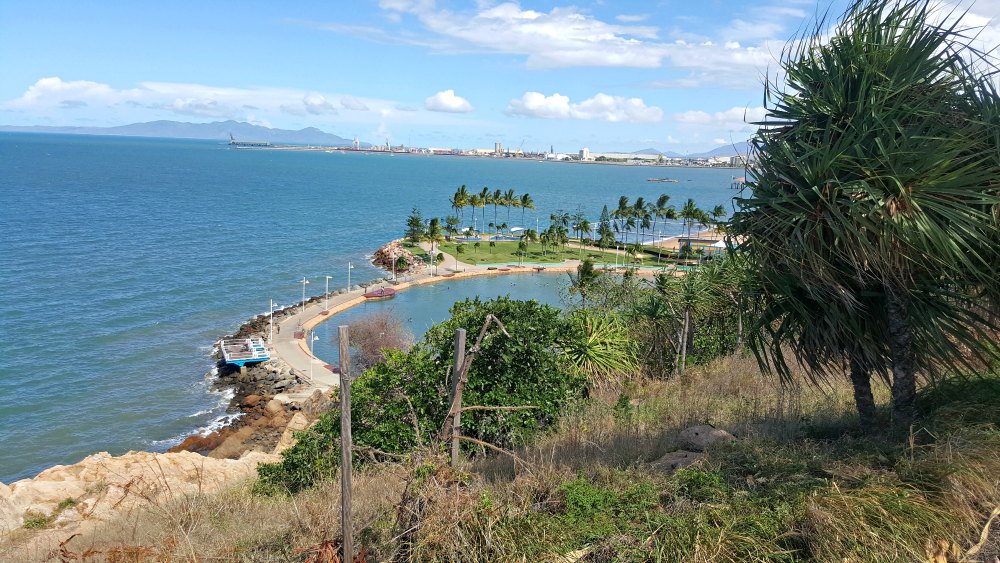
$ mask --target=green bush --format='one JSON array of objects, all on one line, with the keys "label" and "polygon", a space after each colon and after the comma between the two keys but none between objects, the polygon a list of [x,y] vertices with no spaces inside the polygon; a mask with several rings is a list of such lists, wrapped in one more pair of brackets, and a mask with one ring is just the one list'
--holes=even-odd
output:
[{"label": "green bush", "polygon": [[[466,328],[469,348],[473,346],[488,313],[500,319],[510,336],[504,334],[496,327],[491,327],[471,368],[463,397],[463,405],[502,406],[535,406],[535,409],[511,411],[470,411],[462,415],[462,434],[506,448],[521,443],[531,434],[553,422],[564,404],[582,393],[585,381],[561,368],[556,341],[568,328],[558,309],[532,301],[520,301],[503,298],[490,301],[468,300],[454,304],[451,319],[430,328],[423,341],[408,353],[388,352],[385,361],[364,372],[352,386],[352,429],[354,445],[391,454],[403,454],[431,441],[442,425],[449,406],[449,368],[453,363],[453,340],[456,329]],[[297,444],[285,452],[281,463],[262,465],[258,470],[260,479],[258,489],[265,492],[286,491],[294,492],[311,486],[316,480],[332,476],[339,465],[339,410],[325,413],[310,430],[299,435]]]}]

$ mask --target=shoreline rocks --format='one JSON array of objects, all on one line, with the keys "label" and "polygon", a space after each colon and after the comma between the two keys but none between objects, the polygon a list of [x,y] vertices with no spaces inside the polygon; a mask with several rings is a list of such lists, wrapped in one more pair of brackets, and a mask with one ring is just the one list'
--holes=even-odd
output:
[{"label": "shoreline rocks", "polygon": [[254,476],[258,464],[278,461],[279,457],[271,453],[249,452],[237,459],[211,459],[191,452],[159,453],[133,451],[120,456],[112,456],[106,452],[96,453],[75,464],[54,466],[43,471],[34,478],[25,479],[6,485],[0,483],[0,532],[8,532],[24,527],[29,521],[43,523],[45,528],[55,528],[62,534],[68,534],[84,522],[107,521],[117,515],[152,505],[160,505],[174,498],[218,491]]},{"label": "shoreline rocks", "polygon": [[401,239],[390,242],[377,249],[372,257],[372,264],[385,270],[390,272],[395,271],[397,274],[402,273],[407,273],[425,268],[425,263],[423,259],[417,256],[411,251],[403,247]]}]

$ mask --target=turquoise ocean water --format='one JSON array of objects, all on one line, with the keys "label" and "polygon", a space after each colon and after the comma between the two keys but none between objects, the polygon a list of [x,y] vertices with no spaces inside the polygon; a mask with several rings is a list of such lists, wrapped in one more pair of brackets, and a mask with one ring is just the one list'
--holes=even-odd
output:
[{"label": "turquoise ocean water", "polygon": [[[427,216],[448,214],[447,199],[461,183],[476,191],[484,186],[532,194],[543,228],[551,211],[584,209],[594,221],[605,203],[614,208],[619,194],[652,199],[665,191],[677,205],[692,196],[702,208],[731,202],[730,170],[679,169],[561,164],[503,160],[289,151],[236,151],[218,142],[154,139],[0,133],[0,481],[11,482],[58,463],[73,463],[98,450],[119,453],[132,449],[164,450],[185,435],[218,422],[228,397],[209,392],[210,355],[214,340],[268,307],[269,298],[285,305],[299,301],[302,276],[313,280],[306,293],[322,293],[325,275],[333,276],[331,288],[345,286],[347,262],[355,263],[352,282],[384,275],[368,264],[367,256],[385,240],[401,236],[406,216],[415,205]],[[417,336],[431,320],[439,320],[459,290],[433,286],[414,296]],[[556,300],[558,286],[528,290],[529,281],[516,287],[466,285],[465,293],[521,294]],[[682,180],[674,185],[645,182],[649,176],[668,176]],[[520,210],[511,210],[511,224],[520,225]],[[534,214],[527,212],[525,224],[534,227]]]}]

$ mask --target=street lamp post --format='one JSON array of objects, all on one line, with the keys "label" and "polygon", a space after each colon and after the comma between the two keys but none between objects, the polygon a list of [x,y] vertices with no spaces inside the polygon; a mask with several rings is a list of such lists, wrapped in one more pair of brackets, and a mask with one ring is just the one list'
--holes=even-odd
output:
[{"label": "street lamp post", "polygon": [[270,306],[269,311],[269,335],[268,342],[271,343],[273,342],[273,312],[275,304],[273,299],[269,299]]},{"label": "street lamp post", "polygon": [[314,351],[314,342],[320,339],[319,337],[311,333],[310,342],[310,356],[311,356],[309,360],[310,364],[310,371],[309,378],[311,384],[313,381],[313,366],[315,358],[313,351]]},{"label": "street lamp post", "polygon": [[324,277],[326,281],[325,292],[325,303],[324,310],[329,312],[329,305],[328,307],[329,297],[329,282],[332,277],[328,275]]},{"label": "street lamp post", "polygon": [[305,286],[310,282],[304,276],[300,283],[302,283],[302,299],[301,304],[302,310],[304,313],[305,307]]}]

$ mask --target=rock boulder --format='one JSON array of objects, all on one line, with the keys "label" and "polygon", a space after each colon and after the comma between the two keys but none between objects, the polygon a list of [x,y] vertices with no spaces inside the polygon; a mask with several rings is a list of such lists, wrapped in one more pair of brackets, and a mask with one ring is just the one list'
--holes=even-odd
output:
[{"label": "rock boulder", "polygon": [[705,449],[713,444],[721,442],[730,442],[735,440],[735,436],[724,430],[718,429],[710,425],[697,425],[686,429],[680,432],[678,438],[680,445],[683,449],[699,452],[705,451]]},{"label": "rock boulder", "polygon": [[20,528],[24,525],[26,515],[39,515],[55,519],[54,525],[69,525],[81,520],[107,520],[115,515],[146,506],[163,503],[175,497],[218,491],[254,475],[258,463],[278,461],[278,457],[260,452],[250,452],[236,460],[210,458],[191,452],[162,453],[132,452],[116,457],[101,451],[76,464],[49,468],[35,477],[0,486],[0,534]]}]

